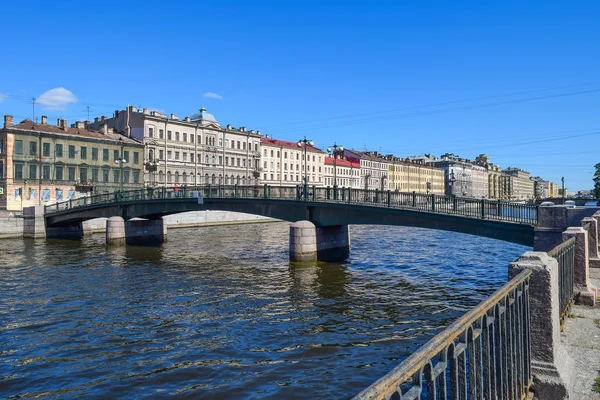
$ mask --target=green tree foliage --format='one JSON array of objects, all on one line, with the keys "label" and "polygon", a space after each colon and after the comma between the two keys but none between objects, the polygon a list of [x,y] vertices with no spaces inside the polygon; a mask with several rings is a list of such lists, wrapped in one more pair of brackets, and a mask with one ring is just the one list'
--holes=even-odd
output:
[{"label": "green tree foliage", "polygon": [[596,199],[600,199],[600,163],[598,163],[594,166],[595,170],[594,177],[593,176],[594,185],[593,194]]}]

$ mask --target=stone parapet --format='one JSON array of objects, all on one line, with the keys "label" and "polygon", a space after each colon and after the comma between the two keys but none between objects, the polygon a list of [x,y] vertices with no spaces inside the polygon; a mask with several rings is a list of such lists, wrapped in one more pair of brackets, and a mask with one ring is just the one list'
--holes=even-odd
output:
[{"label": "stone parapet", "polygon": [[533,388],[536,398],[542,400],[568,399],[572,387],[574,363],[563,347],[560,340],[560,326],[559,277],[558,264],[555,259],[542,252],[526,252],[516,261],[509,264],[509,279],[526,269],[532,270],[529,289],[531,336],[531,364],[533,379]]},{"label": "stone parapet", "polygon": [[563,234],[563,242],[575,236],[574,261],[574,292],[576,301],[580,304],[594,306],[596,302],[597,293],[597,289],[591,284],[589,276],[589,256],[588,233],[583,227],[569,227]]}]

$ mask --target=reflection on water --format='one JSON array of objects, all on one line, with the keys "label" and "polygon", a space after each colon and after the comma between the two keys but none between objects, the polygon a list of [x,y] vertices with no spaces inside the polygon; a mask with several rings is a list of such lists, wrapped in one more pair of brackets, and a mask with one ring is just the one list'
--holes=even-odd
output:
[{"label": "reflection on water", "polygon": [[288,224],[281,223],[170,230],[168,241],[161,248],[106,247],[102,234],[84,238],[83,242],[0,240],[0,394],[9,397],[114,397],[177,396],[195,398],[311,398],[348,397],[366,387],[506,280],[507,263],[525,251],[524,247],[478,237],[414,228],[365,226],[352,228],[352,255],[346,264],[290,264],[288,260]]}]

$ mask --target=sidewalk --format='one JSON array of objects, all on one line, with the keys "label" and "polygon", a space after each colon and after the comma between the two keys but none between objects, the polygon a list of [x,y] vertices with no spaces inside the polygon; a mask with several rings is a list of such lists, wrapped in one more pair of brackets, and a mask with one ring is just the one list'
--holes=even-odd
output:
[{"label": "sidewalk", "polygon": [[[600,400],[600,393],[594,392],[593,387],[596,379],[600,374],[600,304],[598,304],[594,308],[586,306],[574,305],[571,311],[570,317],[567,319],[564,330],[561,335],[561,341],[565,346],[567,352],[575,362],[576,370],[573,377],[574,383],[572,400]],[[590,276],[592,283],[595,287],[600,288],[600,269],[590,269]]]}]

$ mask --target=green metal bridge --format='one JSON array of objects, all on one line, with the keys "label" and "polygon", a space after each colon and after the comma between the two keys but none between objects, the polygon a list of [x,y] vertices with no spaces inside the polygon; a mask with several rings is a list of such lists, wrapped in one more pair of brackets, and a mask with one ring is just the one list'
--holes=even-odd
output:
[{"label": "green metal bridge", "polygon": [[203,186],[166,187],[100,194],[45,206],[46,227],[72,226],[86,220],[103,217],[120,216],[127,220],[134,218],[156,219],[168,215],[183,212],[205,210],[220,210],[260,215],[293,222],[307,220],[318,226],[360,224],[399,225],[451,231],[476,235],[532,246],[537,218],[537,206],[497,200],[477,199],[414,193],[343,188],[326,188],[306,185],[294,187],[274,186],[218,186],[207,185]]}]

